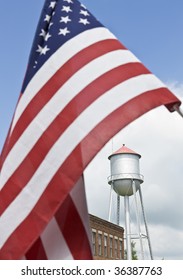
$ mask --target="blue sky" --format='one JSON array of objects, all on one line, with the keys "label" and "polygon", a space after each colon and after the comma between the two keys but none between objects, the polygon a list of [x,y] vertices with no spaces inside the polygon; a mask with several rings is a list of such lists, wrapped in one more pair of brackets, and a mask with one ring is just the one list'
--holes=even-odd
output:
[{"label": "blue sky", "polygon": [[[147,114],[127,127],[112,142],[114,150],[118,149],[122,143],[126,143],[128,147],[142,154],[142,173],[145,177],[144,198],[150,225],[150,233],[152,233],[152,244],[156,259],[183,259],[183,249],[180,244],[183,244],[183,219],[182,202],[183,192],[180,183],[182,177],[183,129],[183,121],[176,113],[171,114],[162,107],[153,112]],[[183,57],[183,38],[182,34],[183,22],[183,0],[111,0],[84,0],[82,1],[97,18],[117,36],[119,40],[137,56],[144,64],[150,70],[172,89],[183,100],[183,77],[182,73]],[[21,88],[34,35],[44,0],[18,1],[2,1],[0,23],[1,30],[0,59],[0,95],[1,99],[0,106],[0,150],[5,139]],[[105,180],[109,176],[107,156],[111,153],[111,144],[109,143],[88,168],[86,172],[87,189],[90,212],[107,219],[107,207],[106,201],[109,195],[109,189]],[[97,179],[93,185],[93,175]],[[99,174],[93,174],[94,170]],[[103,201],[99,200],[102,196]]]}]

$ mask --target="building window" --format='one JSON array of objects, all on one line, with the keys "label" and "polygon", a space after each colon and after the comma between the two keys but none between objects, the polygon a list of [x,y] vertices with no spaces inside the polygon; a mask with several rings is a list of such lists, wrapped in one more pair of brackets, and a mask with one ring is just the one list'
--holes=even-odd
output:
[{"label": "building window", "polygon": [[92,231],[92,243],[93,251],[93,255],[96,255],[96,232],[94,231]]},{"label": "building window", "polygon": [[110,236],[110,258],[114,257],[113,256],[113,238],[114,237]]},{"label": "building window", "polygon": [[107,245],[107,241],[108,237],[105,233],[104,235],[104,257],[108,257],[108,255],[107,248],[108,250]]},{"label": "building window", "polygon": [[123,259],[123,246],[122,239],[120,239],[119,242],[119,258],[122,259]]},{"label": "building window", "polygon": [[118,240],[119,239],[115,238],[114,243],[115,257],[116,260],[118,257]]},{"label": "building window", "polygon": [[101,256],[102,254],[102,234],[100,233],[98,233],[98,255]]}]

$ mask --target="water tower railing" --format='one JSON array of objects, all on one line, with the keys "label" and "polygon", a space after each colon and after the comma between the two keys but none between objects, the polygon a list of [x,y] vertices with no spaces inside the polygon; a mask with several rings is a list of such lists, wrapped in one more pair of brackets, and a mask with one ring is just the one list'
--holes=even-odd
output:
[{"label": "water tower railing", "polygon": [[110,184],[112,182],[116,180],[125,179],[137,180],[137,179],[143,182],[144,180],[144,176],[138,173],[121,173],[117,174],[114,174],[108,177],[107,180],[108,178],[108,183]]}]

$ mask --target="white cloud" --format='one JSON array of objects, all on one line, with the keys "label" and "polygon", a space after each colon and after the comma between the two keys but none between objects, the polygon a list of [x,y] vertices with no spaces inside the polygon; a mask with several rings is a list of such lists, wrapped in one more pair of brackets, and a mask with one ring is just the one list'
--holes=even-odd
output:
[{"label": "white cloud", "polygon": [[[152,239],[152,246],[155,254],[155,258],[176,259],[183,258],[183,188],[182,178],[183,164],[182,158],[183,152],[183,120],[176,112],[171,113],[162,106],[151,111],[129,125],[114,137],[103,149],[96,157],[88,167],[86,171],[86,187],[89,210],[92,214],[97,215],[102,218],[108,219],[109,198],[110,188],[107,182],[107,177],[110,173],[108,156],[114,151],[120,148],[124,142],[128,147],[143,155],[140,161],[141,172],[144,176],[145,180],[142,187],[145,208],[148,219],[150,231]],[[181,98],[183,97],[183,84],[174,83],[168,84],[175,94]],[[124,225],[123,216],[122,212],[122,220],[121,224]]]},{"label": "white cloud", "polygon": [[155,226],[154,224],[154,226],[150,228],[151,232],[153,248],[153,254],[155,259],[159,259],[172,260],[178,259],[182,260],[183,256],[182,243],[183,245],[183,236],[182,232],[173,228],[168,227],[159,225]]},{"label": "white cloud", "polygon": [[182,96],[183,98],[183,84],[178,82],[179,81],[171,81],[167,83],[167,85],[172,91],[173,92],[178,96]]}]

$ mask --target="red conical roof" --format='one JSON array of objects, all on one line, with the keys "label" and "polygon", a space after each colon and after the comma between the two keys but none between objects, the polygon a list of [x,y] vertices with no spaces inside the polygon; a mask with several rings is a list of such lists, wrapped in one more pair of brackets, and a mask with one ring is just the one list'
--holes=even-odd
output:
[{"label": "red conical roof", "polygon": [[123,146],[115,152],[109,156],[109,160],[111,156],[119,154],[134,154],[139,156],[140,157],[142,156],[140,155],[134,151],[125,146],[125,144],[123,144]]}]

